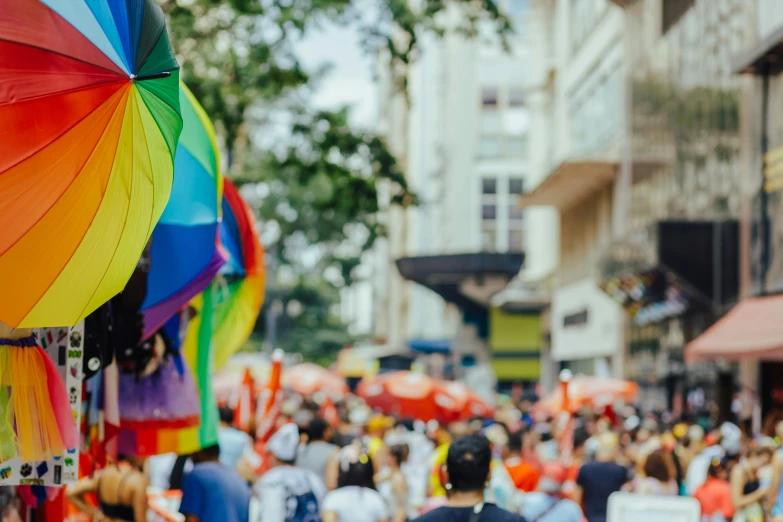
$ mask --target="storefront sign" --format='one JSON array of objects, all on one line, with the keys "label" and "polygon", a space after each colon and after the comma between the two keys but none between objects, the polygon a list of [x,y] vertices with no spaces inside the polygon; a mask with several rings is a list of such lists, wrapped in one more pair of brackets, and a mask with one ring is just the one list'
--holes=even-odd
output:
[{"label": "storefront sign", "polygon": [[557,290],[553,295],[551,311],[551,353],[554,360],[564,361],[616,355],[621,348],[624,317],[622,308],[601,290],[593,279],[588,278]]}]

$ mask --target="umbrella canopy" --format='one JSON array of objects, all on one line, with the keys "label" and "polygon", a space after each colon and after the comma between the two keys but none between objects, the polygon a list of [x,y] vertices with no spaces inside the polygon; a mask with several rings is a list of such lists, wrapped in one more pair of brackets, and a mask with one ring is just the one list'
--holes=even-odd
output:
[{"label": "umbrella canopy", "polygon": [[123,289],[170,197],[173,175],[173,156],[182,125],[178,92],[178,66],[169,44],[163,14],[153,0],[3,0],[0,12],[0,170],[0,282],[4,297],[0,302],[0,320],[15,327],[73,325]]},{"label": "umbrella canopy", "polygon": [[357,394],[364,399],[370,407],[380,410],[387,414],[392,414],[400,418],[412,418],[425,421],[444,418],[443,409],[436,401],[436,393],[439,388],[436,380],[426,375],[405,371],[400,371],[380,375],[370,380],[364,379],[357,388]]},{"label": "umbrella canopy", "polygon": [[[576,376],[568,384],[568,402],[567,409],[572,412],[577,411],[584,406],[601,407],[610,405],[619,400],[630,402],[634,401],[638,394],[639,387],[636,383],[629,381],[591,376]],[[561,387],[557,389],[544,397],[533,407],[535,412],[545,412],[553,415],[564,411],[564,400]]]},{"label": "umbrella canopy", "polygon": [[229,357],[238,351],[250,336],[259,314],[264,300],[265,276],[264,252],[255,223],[255,215],[247,203],[243,200],[235,186],[229,180],[225,180],[222,205],[223,217],[219,230],[220,240],[229,258],[220,271],[223,285],[217,296],[213,321],[213,342],[215,346],[215,367],[219,369],[225,364]]},{"label": "umbrella canopy", "polygon": [[342,398],[348,393],[349,389],[344,379],[325,368],[311,363],[303,363],[287,369],[283,372],[282,381],[283,388],[291,390],[305,397],[310,397],[315,394],[320,392],[332,398]]},{"label": "umbrella canopy", "polygon": [[179,96],[184,126],[176,150],[172,195],[153,233],[150,256],[151,266],[147,281],[147,294],[143,305],[145,337],[150,335],[192,299],[209,285],[226,259],[218,243],[218,225],[220,221],[223,179],[219,172],[219,153],[213,125],[202,107],[184,84],[180,84]]}]

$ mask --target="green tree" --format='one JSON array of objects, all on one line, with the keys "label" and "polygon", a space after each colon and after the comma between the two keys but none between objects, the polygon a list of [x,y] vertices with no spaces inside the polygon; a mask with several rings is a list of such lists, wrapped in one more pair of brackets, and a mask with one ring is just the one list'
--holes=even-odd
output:
[{"label": "green tree", "polygon": [[[254,201],[263,224],[276,230],[277,240],[270,246],[278,266],[283,266],[294,278],[272,286],[274,294],[267,297],[285,310],[292,299],[302,304],[303,310],[295,319],[286,314],[281,320],[281,345],[322,355],[331,352],[338,343],[351,339],[332,311],[338,301],[338,287],[351,284],[363,253],[387,232],[379,220],[379,187],[388,195],[388,204],[405,206],[417,203],[415,195],[409,190],[402,166],[379,137],[350,127],[347,109],[333,111],[313,110],[307,97],[320,74],[317,70],[313,78],[299,65],[293,43],[309,28],[325,20],[356,25],[361,32],[368,52],[375,53],[387,66],[396,89],[407,98],[407,70],[418,54],[421,33],[445,34],[444,15],[448,9],[461,9],[463,21],[449,28],[469,36],[476,36],[481,23],[492,23],[503,42],[512,29],[508,18],[501,12],[495,0],[426,0],[413,10],[407,0],[387,0],[362,5],[358,0],[158,0],[167,16],[170,37],[182,67],[181,76],[213,120],[226,152],[227,174],[240,185],[252,183],[263,196]],[[272,149],[263,148],[255,138],[270,128],[270,120],[282,114],[290,124]]]}]

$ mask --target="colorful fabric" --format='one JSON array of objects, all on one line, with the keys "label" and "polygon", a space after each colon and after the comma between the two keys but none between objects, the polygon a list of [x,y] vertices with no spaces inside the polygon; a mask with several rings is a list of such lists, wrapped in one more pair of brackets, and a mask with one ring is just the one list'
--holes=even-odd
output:
[{"label": "colorful fabric", "polygon": [[153,0],[110,2],[106,0],[4,0],[0,20],[0,184],[0,283],[4,297],[0,302],[0,320],[14,327],[72,326],[124,288],[169,198],[173,180],[173,155],[182,126],[178,93],[178,66],[169,43],[163,13]]},{"label": "colorful fabric", "polygon": [[255,216],[251,208],[242,198],[237,189],[229,180],[225,180],[222,205],[223,217],[219,231],[220,241],[229,259],[220,271],[221,286],[216,295],[213,322],[213,341],[215,348],[215,368],[220,369],[230,356],[237,352],[250,336],[263,304],[266,274],[264,260],[264,252],[255,223]]}]

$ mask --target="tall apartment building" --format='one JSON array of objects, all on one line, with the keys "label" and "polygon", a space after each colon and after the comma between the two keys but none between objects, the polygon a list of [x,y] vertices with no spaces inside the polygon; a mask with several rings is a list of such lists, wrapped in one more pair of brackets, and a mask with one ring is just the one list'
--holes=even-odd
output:
[{"label": "tall apartment building", "polygon": [[[492,307],[490,301],[519,271],[526,257],[535,259],[520,199],[529,186],[530,114],[527,97],[530,53],[526,43],[528,0],[510,0],[503,6],[515,22],[517,33],[511,40],[512,52],[507,54],[490,33],[473,41],[453,30],[441,38],[425,38],[421,45],[422,52],[409,73],[410,105],[406,105],[393,91],[381,67],[381,127],[395,153],[405,161],[407,179],[422,200],[419,206],[406,211],[390,210],[386,216],[390,236],[377,247],[372,260],[374,333],[392,345],[423,351],[449,351],[456,366],[483,366],[491,377],[493,351],[501,350],[507,371],[499,380],[538,380],[538,316],[525,318]],[[527,321],[520,331],[530,332],[526,340],[505,335],[507,328],[519,330],[520,321]],[[455,9],[449,13],[455,26],[461,14]],[[493,348],[493,331],[498,340]]]}]

